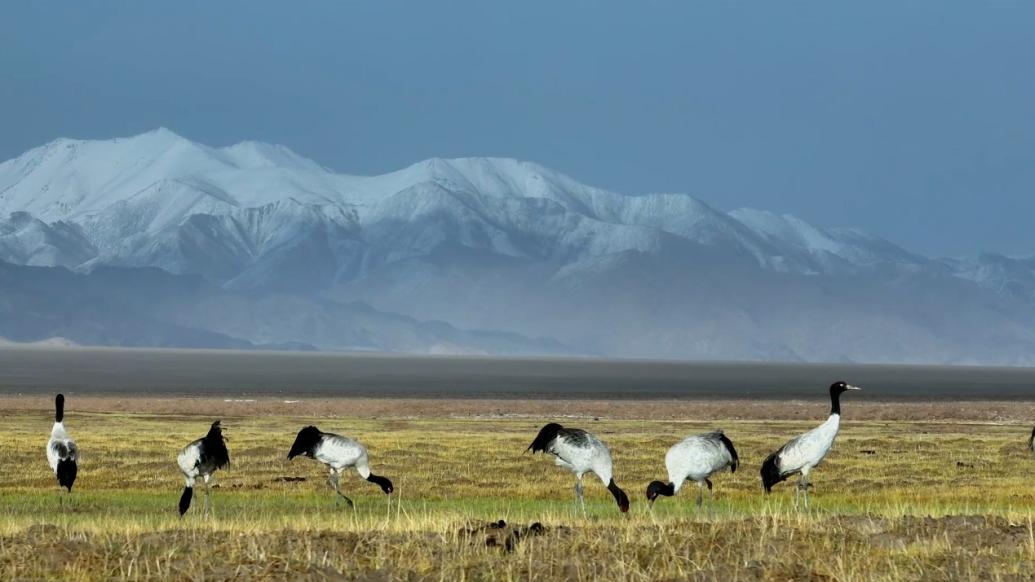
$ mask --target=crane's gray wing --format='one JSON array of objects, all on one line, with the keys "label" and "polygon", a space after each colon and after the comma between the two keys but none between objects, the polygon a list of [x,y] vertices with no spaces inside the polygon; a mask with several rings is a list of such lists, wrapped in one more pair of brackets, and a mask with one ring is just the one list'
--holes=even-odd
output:
[{"label": "crane's gray wing", "polygon": [[786,443],[777,453],[778,466],[780,470],[781,474],[785,475],[799,471],[803,467],[809,462],[808,447],[808,440],[809,432],[794,438]]}]

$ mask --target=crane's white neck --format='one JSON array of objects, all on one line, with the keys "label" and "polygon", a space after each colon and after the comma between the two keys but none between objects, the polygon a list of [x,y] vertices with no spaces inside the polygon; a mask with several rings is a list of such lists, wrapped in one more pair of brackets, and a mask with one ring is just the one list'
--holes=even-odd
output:
[{"label": "crane's white neck", "polygon": [[55,422],[52,427],[51,436],[53,438],[67,438],[67,433],[63,424],[63,422]]},{"label": "crane's white neck", "polygon": [[827,432],[835,434],[839,431],[840,419],[841,419],[840,414],[832,413],[828,418],[821,426],[821,427],[825,433]]}]

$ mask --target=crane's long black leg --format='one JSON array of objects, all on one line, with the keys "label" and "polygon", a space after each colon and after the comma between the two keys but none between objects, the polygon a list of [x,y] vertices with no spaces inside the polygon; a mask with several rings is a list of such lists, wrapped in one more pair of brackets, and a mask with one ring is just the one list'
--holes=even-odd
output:
[{"label": "crane's long black leg", "polygon": [[801,498],[801,503],[807,512],[809,508],[808,493],[807,473],[803,471],[795,490],[795,509],[799,510],[799,495]]},{"label": "crane's long black leg", "polygon": [[[334,480],[334,470],[330,469],[327,481],[329,486],[337,493],[337,487]],[[335,499],[335,506],[338,506],[340,503],[340,501],[336,494]]]},{"label": "crane's long black leg", "polygon": [[576,513],[581,508],[583,515],[586,515],[586,508],[583,496],[583,483],[580,475],[577,479],[575,487],[576,501]]},{"label": "crane's long black leg", "polygon": [[205,486],[205,491],[204,504],[203,515],[209,515],[210,510],[211,506],[210,496],[211,484],[211,475],[204,475],[203,479]]},{"label": "crane's long black leg", "polygon": [[713,484],[709,479],[705,478],[705,484],[707,485],[708,495],[708,510],[710,514],[713,512]]},{"label": "crane's long black leg", "polygon": [[[350,508],[354,508],[354,502],[348,497],[341,492],[340,487],[340,474],[332,471],[331,481],[337,495],[342,499],[344,499],[347,504]],[[338,501],[336,497],[336,505]]]},{"label": "crane's long black leg", "polygon": [[696,501],[696,506],[698,510],[701,508],[703,501],[703,487],[702,483],[698,482],[697,484],[698,488],[698,495]]},{"label": "crane's long black leg", "polygon": [[345,495],[339,490],[337,493],[342,499],[344,499],[349,508],[354,508],[354,502],[349,497]]}]

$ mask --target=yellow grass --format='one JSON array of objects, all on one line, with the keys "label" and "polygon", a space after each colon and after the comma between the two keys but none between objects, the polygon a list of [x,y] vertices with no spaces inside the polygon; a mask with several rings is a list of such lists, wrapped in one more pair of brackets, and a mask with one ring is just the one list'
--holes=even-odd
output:
[{"label": "yellow grass", "polygon": [[[813,474],[812,513],[793,512],[790,486],[782,483],[771,497],[762,494],[757,470],[764,455],[825,416],[824,405],[809,405],[815,420],[717,420],[688,422],[601,418],[559,421],[592,430],[612,446],[618,482],[634,501],[629,515],[621,515],[601,483],[587,480],[588,517],[573,512],[573,477],[542,456],[522,453],[547,417],[501,418],[414,415],[407,401],[396,401],[395,416],[318,418],[265,414],[222,417],[232,458],[231,469],[217,473],[213,516],[201,516],[201,497],[185,518],[179,519],[175,507],[183,482],[173,462],[178,448],[205,433],[210,415],[81,412],[70,402],[67,426],[82,450],[80,474],[70,500],[63,507],[43,451],[50,424],[49,409],[9,411],[0,415],[0,578],[129,579],[166,578],[481,579],[706,579],[739,580],[834,579],[1028,579],[1035,571],[1035,461],[1023,449],[1030,426],[986,422],[854,420],[848,404],[843,430],[827,462]],[[643,498],[647,482],[664,477],[664,451],[684,435],[724,427],[741,454],[741,470],[716,476],[714,512],[699,511],[692,502],[697,488],[690,483],[677,497],[660,499],[651,514]],[[343,479],[343,490],[357,502],[355,510],[335,506],[322,466],[309,460],[285,458],[298,428],[314,421],[321,429],[350,435],[367,444],[375,472],[391,477],[398,493],[390,499],[352,473]],[[506,546],[512,530],[478,529],[501,518],[512,526],[545,525],[543,536],[526,535]]]}]

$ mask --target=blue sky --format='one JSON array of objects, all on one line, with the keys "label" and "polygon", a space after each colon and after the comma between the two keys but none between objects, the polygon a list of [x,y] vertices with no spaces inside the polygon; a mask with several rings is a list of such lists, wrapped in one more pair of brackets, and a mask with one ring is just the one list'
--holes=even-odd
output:
[{"label": "blue sky", "polygon": [[942,255],[989,251],[1035,255],[1035,115],[1035,3],[906,2],[800,3],[422,2],[147,2],[73,3],[7,2],[0,6],[0,160],[59,136],[98,138],[128,135],[164,125],[192,139],[220,146],[247,138],[280,143],[343,173],[381,173],[431,156],[507,156],[538,161],[591,184],[630,193],[682,190],[724,210],[747,206],[795,214],[822,225],[857,226],[924,253]]}]

